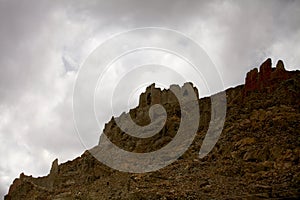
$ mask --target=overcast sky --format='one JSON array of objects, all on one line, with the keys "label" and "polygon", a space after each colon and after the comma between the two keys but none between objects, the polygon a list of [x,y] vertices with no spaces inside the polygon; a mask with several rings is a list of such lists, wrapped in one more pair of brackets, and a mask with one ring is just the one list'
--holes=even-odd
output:
[{"label": "overcast sky", "polygon": [[[246,72],[270,57],[275,65],[278,59],[282,59],[288,70],[299,69],[300,65],[300,1],[211,1],[159,0],[79,1],[56,1],[30,0],[26,1],[0,0],[0,161],[0,196],[6,194],[11,183],[22,172],[29,175],[40,176],[48,174],[51,163],[57,157],[60,163],[72,159],[82,154],[85,149],[97,144],[101,131],[81,136],[87,142],[83,145],[74,128],[72,105],[73,88],[78,70],[93,50],[113,35],[125,31],[142,27],[159,27],[171,29],[181,32],[189,37],[199,44],[207,54],[215,65],[221,76],[225,88],[243,84]],[[148,83],[157,81],[149,79],[145,83],[133,88],[129,99],[120,93],[113,95],[118,105],[134,105],[138,95]],[[143,70],[143,78],[155,77],[166,78],[166,74],[171,73],[165,67],[158,70],[147,66]],[[147,54],[139,55],[115,64],[115,68],[127,69],[126,66],[135,65],[141,57],[156,57],[155,52]],[[98,110],[100,127],[111,118],[111,113],[105,109]],[[163,56],[169,60],[163,64],[169,65],[169,70],[182,62],[176,58],[170,59],[167,54]],[[174,75],[169,77],[167,82],[157,82],[163,87],[170,83],[181,83],[181,79]],[[111,83],[119,79],[119,71],[115,70],[111,75]],[[130,80],[140,76],[135,72]],[[127,89],[132,87],[127,77],[128,85]],[[107,83],[106,90],[110,89],[111,85]]]}]

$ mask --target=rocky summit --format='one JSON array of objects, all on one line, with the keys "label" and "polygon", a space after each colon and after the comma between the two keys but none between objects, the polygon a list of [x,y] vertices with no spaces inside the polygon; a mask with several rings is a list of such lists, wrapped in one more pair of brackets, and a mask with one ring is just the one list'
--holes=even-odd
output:
[{"label": "rocky summit", "polygon": [[[264,199],[268,198],[279,199],[299,199],[300,195],[300,120],[300,71],[286,71],[282,61],[278,61],[277,66],[273,69],[271,59],[267,59],[258,69],[254,69],[247,73],[245,84],[226,90],[227,105],[226,120],[220,137],[213,149],[207,156],[199,159],[199,151],[208,129],[212,114],[211,97],[198,99],[200,118],[197,134],[187,151],[173,163],[157,171],[145,173],[132,173],[115,170],[101,163],[88,151],[84,152],[80,157],[59,165],[57,160],[53,161],[50,172],[47,176],[36,178],[22,174],[13,182],[4,200],[37,199],[61,200],[76,199],[88,200],[97,199]],[[172,141],[179,129],[181,117],[180,106],[174,94],[169,90],[160,90],[151,84],[140,97],[139,106],[121,115],[130,115],[134,122],[142,127],[150,123],[149,108],[155,104],[161,104],[166,109],[167,117],[164,126],[159,133],[147,138],[134,137],[123,132],[115,123],[123,117],[112,118],[106,125],[103,132],[115,145],[127,151],[140,153],[153,152],[162,148]],[[186,83],[183,87],[173,86],[183,90],[190,83]],[[197,88],[193,89],[198,94]]]}]

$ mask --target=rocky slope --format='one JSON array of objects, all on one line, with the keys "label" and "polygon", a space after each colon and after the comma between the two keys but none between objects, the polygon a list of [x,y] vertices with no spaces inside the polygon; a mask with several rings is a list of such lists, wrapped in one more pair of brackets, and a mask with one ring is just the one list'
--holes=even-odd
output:
[{"label": "rocky slope", "polygon": [[[177,161],[158,171],[138,174],[121,172],[110,168],[98,161],[87,151],[74,160],[59,165],[56,159],[48,176],[36,178],[22,174],[13,182],[5,199],[9,200],[20,199],[149,199],[258,199],[262,198],[295,199],[300,198],[300,167],[299,163],[300,155],[300,71],[289,72],[285,70],[282,60],[277,63],[276,68],[272,68],[271,60],[267,59],[258,69],[251,70],[247,75],[245,85],[234,87],[226,90],[227,100],[227,111],[225,124],[221,135],[215,147],[206,157],[200,159],[198,153],[208,128],[211,115],[211,103],[210,98],[199,99],[200,117],[198,132],[191,146]],[[152,85],[147,88],[145,93],[141,94],[139,106],[128,113],[138,125],[147,125],[150,121],[148,114],[149,107],[156,103],[162,104],[166,109],[168,116],[165,126],[159,133],[149,138],[142,139],[133,137],[122,132],[116,124],[116,119],[112,118],[105,126],[104,132],[113,143],[125,150],[133,152],[150,152],[161,148],[170,142],[175,135],[179,127],[181,114],[179,105],[175,97],[170,90],[161,90]]]}]

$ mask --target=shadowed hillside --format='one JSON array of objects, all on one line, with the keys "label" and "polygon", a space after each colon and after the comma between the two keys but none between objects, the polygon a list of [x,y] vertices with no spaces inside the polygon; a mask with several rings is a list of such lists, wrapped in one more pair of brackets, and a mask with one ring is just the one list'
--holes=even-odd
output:
[{"label": "shadowed hillside", "polygon": [[[68,199],[185,199],[236,199],[285,198],[296,199],[300,197],[300,122],[300,71],[286,71],[282,61],[278,61],[276,67],[272,68],[271,59],[267,59],[258,69],[254,69],[247,73],[245,84],[226,90],[227,104],[227,111],[225,124],[221,135],[216,145],[205,158],[199,159],[199,151],[208,128],[211,117],[211,101],[209,97],[199,99],[200,117],[198,132],[189,149],[175,162],[157,171],[139,174],[122,172],[112,169],[101,163],[87,151],[77,158],[59,165],[57,159],[53,162],[50,174],[44,177],[35,178],[21,174],[19,178],[15,179],[6,196],[5,200],[34,199],[53,199],[57,200]],[[114,144],[127,151],[142,153],[155,151],[167,145],[176,134],[180,124],[181,115],[179,103],[176,98],[170,90],[159,90],[154,84],[146,88],[145,93],[141,94],[138,106],[125,115],[130,115],[137,125],[145,126],[150,123],[149,112],[150,106],[158,103],[164,106],[167,113],[167,120],[162,130],[154,136],[147,138],[132,137],[121,130],[116,124],[116,120],[122,117],[112,119],[106,124],[103,132]],[[183,90],[190,82],[181,87],[173,85]],[[198,94],[197,88],[193,89]]]}]

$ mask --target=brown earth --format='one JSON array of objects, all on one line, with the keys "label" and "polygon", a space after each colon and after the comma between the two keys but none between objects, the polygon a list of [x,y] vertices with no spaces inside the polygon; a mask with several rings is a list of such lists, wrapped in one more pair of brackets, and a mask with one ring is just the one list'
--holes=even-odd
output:
[{"label": "brown earth", "polygon": [[[272,68],[271,60],[269,59],[260,66],[260,72],[256,69],[250,71],[247,75],[245,85],[234,87],[226,90],[227,102],[227,111],[225,124],[221,135],[216,145],[205,158],[199,159],[199,151],[208,128],[211,115],[211,100],[207,97],[199,100],[200,117],[198,132],[190,148],[175,162],[155,172],[137,174],[121,172],[110,168],[96,160],[87,150],[80,157],[59,165],[56,159],[48,176],[36,178],[22,174],[14,181],[5,197],[6,200],[33,199],[53,199],[57,200],[70,199],[199,199],[263,199],[267,198],[284,199],[298,199],[300,195],[300,167],[299,163],[300,155],[300,74],[299,70],[290,72],[285,70],[282,60],[277,63],[276,68]],[[168,116],[165,126],[159,133],[149,138],[142,139],[130,136],[120,130],[116,123],[114,118],[106,124],[104,132],[114,144],[125,150],[133,152],[151,152],[159,149],[171,141],[179,127],[181,114],[179,104],[170,90],[161,90],[152,85],[147,88],[145,93],[141,94],[139,106],[128,113],[138,125],[147,125],[150,121],[148,114],[150,106],[156,103],[162,104],[166,109]]]}]

